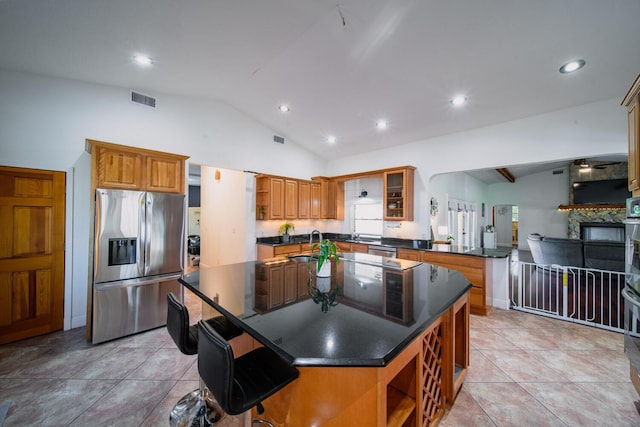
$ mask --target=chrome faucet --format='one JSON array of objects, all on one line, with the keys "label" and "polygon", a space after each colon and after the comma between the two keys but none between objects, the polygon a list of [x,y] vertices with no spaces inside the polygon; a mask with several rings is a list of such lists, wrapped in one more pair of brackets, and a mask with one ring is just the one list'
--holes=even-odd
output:
[{"label": "chrome faucet", "polygon": [[310,236],[309,247],[312,247],[313,237],[313,236],[316,232],[319,236],[319,243],[322,243],[322,234],[319,230],[315,229],[312,232],[311,230]]}]

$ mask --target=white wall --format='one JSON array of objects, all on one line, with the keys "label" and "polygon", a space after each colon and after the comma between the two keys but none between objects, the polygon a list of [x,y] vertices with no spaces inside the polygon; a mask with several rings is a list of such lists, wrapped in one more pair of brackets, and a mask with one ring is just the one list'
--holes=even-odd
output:
[{"label": "white wall", "polygon": [[[487,207],[488,203],[488,185],[467,174],[460,172],[455,173],[441,174],[432,176],[429,182],[429,201],[432,196],[437,201],[438,207],[438,211],[435,216],[431,216],[430,221],[436,239],[443,240],[448,236],[438,234],[439,227],[446,227],[448,224],[448,201],[454,199],[472,202],[477,202],[478,210],[478,235],[476,239],[478,246],[482,243],[481,234],[485,225],[491,223],[491,218],[490,211]],[[483,217],[481,206],[485,202],[485,211]]]},{"label": "white wall", "polygon": [[[562,204],[568,204],[569,198],[569,174],[568,167],[563,169],[563,174],[554,175],[552,171],[543,172],[518,179],[513,183],[503,183],[493,184],[488,187],[488,194],[489,202],[493,205],[517,205],[519,214],[518,235],[518,248],[529,250],[526,238],[531,233],[539,233],[543,235],[558,237],[567,237],[568,223],[568,217],[566,212],[558,212],[557,207]],[[511,232],[497,230],[498,244],[510,246],[511,238]],[[511,211],[507,213],[510,220]]]},{"label": "white wall", "polygon": [[150,93],[157,97],[158,108],[154,109],[130,103],[128,89],[98,85],[0,70],[0,163],[9,166],[37,168],[69,172],[67,190],[71,195],[67,209],[65,300],[65,328],[84,326],[86,322],[87,282],[91,262],[88,257],[90,202],[90,156],[84,151],[86,139],[95,139],[114,143],[188,155],[194,163],[240,170],[244,169],[303,178],[325,174],[325,161],[289,141],[283,145],[272,142],[274,131],[227,105],[214,101]]},{"label": "white wall", "polygon": [[[246,237],[245,222],[246,213],[245,194],[245,173],[240,171],[205,166],[201,167],[201,245],[200,266],[212,266],[246,261],[245,246]],[[215,180],[215,171],[220,171],[220,180]]]},{"label": "white wall", "polygon": [[512,166],[531,163],[593,157],[610,154],[627,154],[627,111],[619,105],[619,99],[611,99],[537,116],[459,133],[432,138],[396,147],[330,160],[327,175],[339,175],[403,165],[417,166],[415,198],[416,210],[415,222],[404,228],[408,235],[429,229],[430,217],[428,209],[429,198],[431,194],[430,181],[432,176],[445,173]]}]

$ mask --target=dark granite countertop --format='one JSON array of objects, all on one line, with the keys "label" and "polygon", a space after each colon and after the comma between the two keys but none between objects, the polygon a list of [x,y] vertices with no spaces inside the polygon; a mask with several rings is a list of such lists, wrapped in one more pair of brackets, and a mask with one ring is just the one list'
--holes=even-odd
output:
[{"label": "dark granite countertop", "polygon": [[272,262],[256,261],[204,268],[180,278],[180,282],[263,344],[298,366],[385,366],[471,287],[467,279],[457,271],[423,263],[380,257],[372,255],[348,253],[343,256],[339,266],[333,265],[330,289],[340,286],[337,298],[338,304],[325,312],[310,298],[305,277],[296,287],[298,296],[277,307],[269,306],[283,294],[288,295],[282,288],[286,272],[297,271],[297,276],[307,271],[304,257],[281,258]]},{"label": "dark granite countertop", "polygon": [[[323,238],[327,238],[334,241],[341,241],[371,245],[384,246],[406,249],[410,249],[448,253],[482,257],[489,258],[505,258],[509,256],[511,252],[510,250],[478,248],[470,248],[462,245],[434,243],[430,240],[391,238],[383,237],[379,240],[365,239],[353,239],[351,235],[347,234],[329,233],[323,233]],[[290,242],[282,242],[280,236],[270,237],[261,237],[256,239],[256,243],[265,245],[276,246],[300,243],[309,243],[309,235],[295,235],[290,237]]]}]

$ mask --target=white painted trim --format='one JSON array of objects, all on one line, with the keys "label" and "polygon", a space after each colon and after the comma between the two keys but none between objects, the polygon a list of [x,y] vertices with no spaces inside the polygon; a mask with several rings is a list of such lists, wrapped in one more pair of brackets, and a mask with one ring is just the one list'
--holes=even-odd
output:
[{"label": "white painted trim", "polygon": [[511,256],[504,258],[493,258],[491,264],[491,277],[490,277],[493,288],[493,292],[492,303],[493,307],[506,310],[510,309],[509,286]]},{"label": "white painted trim", "polygon": [[65,260],[64,297],[64,305],[63,330],[70,330],[73,326],[72,317],[73,309],[72,305],[73,299],[73,196],[74,180],[75,176],[73,167],[66,170],[66,190],[65,213]]}]

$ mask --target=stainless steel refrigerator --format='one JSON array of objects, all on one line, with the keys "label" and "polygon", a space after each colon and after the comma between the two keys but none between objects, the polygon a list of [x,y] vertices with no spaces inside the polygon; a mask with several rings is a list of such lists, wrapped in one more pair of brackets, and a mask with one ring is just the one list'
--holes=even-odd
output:
[{"label": "stainless steel refrigerator", "polygon": [[173,291],[182,301],[183,289],[177,280],[183,273],[185,237],[185,196],[177,194],[105,189],[97,189],[95,197],[95,238],[92,303],[92,340],[94,344],[155,328],[166,324],[166,294]]}]

